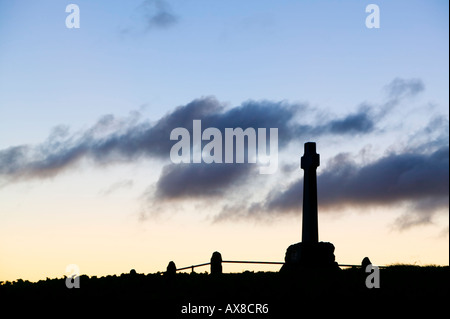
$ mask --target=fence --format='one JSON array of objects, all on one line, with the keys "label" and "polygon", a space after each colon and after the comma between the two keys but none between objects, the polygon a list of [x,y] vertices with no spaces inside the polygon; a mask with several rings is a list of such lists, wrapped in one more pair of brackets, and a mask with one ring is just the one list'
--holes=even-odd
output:
[{"label": "fence", "polygon": [[[280,262],[260,261],[233,261],[223,260],[225,261],[221,261],[221,263],[232,263],[251,264],[274,264],[283,265],[284,263],[285,262]],[[207,263],[198,264],[180,268],[177,268],[176,271],[186,270],[187,269],[191,268],[191,271],[194,272],[194,268],[209,265],[211,265],[211,262],[207,262]]]},{"label": "fence", "polygon": [[[211,273],[213,273],[213,267],[220,267],[220,273],[222,268],[221,264],[224,263],[228,263],[251,264],[263,264],[282,265],[285,263],[283,262],[261,261],[239,261],[225,260],[221,260],[221,258],[220,253],[218,253],[216,251],[211,259],[211,262],[202,263],[184,267],[180,268],[176,268],[171,271],[175,272],[180,271],[188,269],[191,269],[191,273],[192,271],[193,273],[195,268],[204,266],[211,265]],[[339,267],[350,268],[358,268],[362,266],[363,265],[343,264],[338,264]],[[219,254],[214,257],[216,253]]]}]

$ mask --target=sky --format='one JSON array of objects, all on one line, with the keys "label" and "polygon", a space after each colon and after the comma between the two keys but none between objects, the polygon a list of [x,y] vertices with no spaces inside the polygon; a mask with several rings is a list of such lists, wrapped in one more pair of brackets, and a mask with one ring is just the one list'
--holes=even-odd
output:
[{"label": "sky", "polygon": [[[224,260],[283,261],[287,246],[301,241],[303,172],[299,166],[305,142],[316,142],[321,163],[317,170],[319,213],[319,240],[333,243],[338,264],[359,264],[366,255],[377,265],[404,263],[421,265],[449,263],[449,42],[448,1],[308,1],[162,0],[94,1],[21,0],[0,2],[0,281],[22,279],[34,281],[65,276],[67,265],[76,264],[84,275],[99,276],[118,274],[135,269],[139,273],[164,272],[170,260],[179,267],[208,262],[213,252],[220,251]],[[237,163],[237,153],[231,163],[207,162],[199,150],[213,140],[195,141],[194,120],[201,120],[201,131],[215,127],[215,151],[226,154],[226,129],[255,129],[267,129],[267,152],[278,156],[274,173],[261,175],[264,159],[251,160],[252,144],[246,143],[244,163]],[[182,127],[190,137],[186,162],[178,163],[169,155],[181,137],[170,138],[172,130]],[[226,264],[223,272],[258,271],[277,271],[279,266]],[[379,7],[379,28],[369,28],[371,11],[365,12],[370,3]],[[277,151],[269,142],[270,128],[277,128]],[[76,20],[68,5],[75,4],[79,9],[79,26],[71,27]]]}]

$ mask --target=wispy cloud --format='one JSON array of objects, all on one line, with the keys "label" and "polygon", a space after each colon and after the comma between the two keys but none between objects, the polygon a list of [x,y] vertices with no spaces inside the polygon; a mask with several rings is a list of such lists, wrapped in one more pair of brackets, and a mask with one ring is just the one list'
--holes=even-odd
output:
[{"label": "wispy cloud", "polygon": [[155,30],[167,29],[176,25],[179,21],[179,17],[173,11],[169,3],[164,0],[145,0],[134,9],[135,13],[133,15],[133,23],[126,27],[121,29],[122,34],[127,34],[139,30],[144,33]]},{"label": "wispy cloud", "polygon": [[404,97],[413,96],[425,90],[425,86],[421,79],[411,79],[395,78],[392,82],[388,84],[385,88],[386,91],[390,100],[397,101]]},{"label": "wispy cloud", "polygon": [[125,179],[119,181],[100,191],[99,194],[104,196],[108,196],[122,189],[129,189],[133,187],[134,183],[132,179]]},{"label": "wispy cloud", "polygon": [[146,0],[138,7],[143,10],[144,15],[147,29],[160,28],[166,28],[170,27],[174,25],[178,22],[178,17],[173,13],[171,8],[168,2],[163,0]]}]

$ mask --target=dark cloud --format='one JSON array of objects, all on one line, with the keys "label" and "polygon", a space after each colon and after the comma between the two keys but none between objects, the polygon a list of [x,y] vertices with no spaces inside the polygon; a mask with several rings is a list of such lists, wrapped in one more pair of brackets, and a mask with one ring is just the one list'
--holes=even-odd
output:
[{"label": "dark cloud", "polygon": [[30,178],[52,177],[64,170],[73,167],[81,158],[88,158],[99,164],[107,164],[117,162],[127,162],[143,156],[169,159],[170,147],[174,144],[169,138],[171,130],[176,127],[192,126],[192,119],[201,118],[222,108],[216,100],[211,98],[196,100],[185,106],[179,108],[162,118],[153,125],[147,122],[139,122],[139,116],[132,114],[129,118],[123,119],[116,118],[112,115],[105,115],[96,123],[84,132],[73,134],[68,134],[68,129],[61,126],[54,129],[47,140],[41,144],[36,146],[25,145],[12,147],[0,151],[0,178],[11,180]]},{"label": "dark cloud", "polygon": [[[405,228],[430,221],[434,213],[439,209],[448,208],[449,192],[449,146],[445,145],[431,153],[423,153],[419,151],[388,155],[368,164],[360,165],[354,162],[349,154],[339,154],[328,163],[326,170],[318,175],[318,189],[319,205],[322,209],[338,211],[346,206],[355,206],[361,209],[371,206],[389,206],[407,203],[410,211],[395,222],[398,228]],[[253,205],[252,210],[259,210],[263,213],[269,212],[276,214],[301,211],[303,188],[303,178],[291,183],[286,189],[278,190],[272,190],[268,195],[264,203]]]},{"label": "dark cloud", "polygon": [[[54,129],[44,143],[36,146],[23,145],[0,150],[0,178],[9,181],[25,178],[34,178],[51,177],[68,168],[74,167],[83,157],[100,164],[131,161],[144,156],[168,160],[171,148],[175,142],[170,140],[170,133],[174,128],[183,127],[192,132],[192,123],[194,119],[202,120],[202,127],[216,127],[223,133],[226,128],[278,128],[278,141],[280,150],[292,141],[301,140],[303,136],[342,135],[368,134],[373,131],[380,117],[376,108],[372,106],[361,106],[357,112],[336,118],[317,120],[315,124],[302,123],[301,119],[306,115],[314,115],[315,110],[310,109],[306,104],[265,101],[248,101],[234,108],[227,108],[213,97],[205,97],[191,102],[172,111],[153,124],[141,120],[138,113],[133,113],[127,118],[117,118],[112,115],[105,115],[87,131],[70,134],[69,127],[59,126]],[[389,95],[395,99],[418,92],[424,87],[419,80],[406,80],[396,79],[389,86]]]},{"label": "dark cloud", "polygon": [[[265,101],[248,101],[240,106],[229,109],[212,97],[206,97],[177,108],[160,119],[152,125],[148,122],[142,122],[137,114],[133,113],[129,118],[117,118],[112,115],[105,115],[90,128],[83,132],[71,134],[66,126],[58,126],[53,130],[46,141],[36,146],[25,145],[12,147],[0,151],[0,176],[9,180],[25,178],[36,178],[51,177],[66,169],[73,167],[83,158],[88,158],[99,164],[108,164],[118,162],[128,162],[144,156],[168,160],[171,148],[176,142],[170,140],[170,133],[174,128],[183,127],[192,132],[192,124],[194,119],[202,119],[202,128],[213,127],[218,128],[223,134],[226,127],[257,128],[278,128],[279,147],[283,147],[293,140],[301,138],[302,134],[310,132],[317,129],[309,125],[303,125],[293,121],[294,116],[309,109],[304,105]],[[331,130],[323,128],[336,126],[336,121],[320,124],[322,135]],[[340,128],[339,133],[343,134],[347,132],[344,128]],[[352,131],[358,128],[352,127]]]},{"label": "dark cloud", "polygon": [[321,126],[316,127],[313,131],[315,135],[320,134],[320,135],[328,133],[337,135],[358,134],[366,134],[372,132],[375,128],[376,123],[378,120],[373,114],[371,107],[361,107],[359,111],[354,113],[349,114],[344,117],[330,120],[328,122]]},{"label": "dark cloud", "polygon": [[392,82],[385,87],[387,94],[387,98],[385,102],[378,106],[368,105],[370,104],[362,104],[357,112],[349,114],[342,118],[331,120],[323,126],[315,128],[315,132],[320,133],[327,132],[333,134],[364,134],[369,133],[375,130],[377,122],[384,118],[387,114],[403,100],[414,96],[422,92],[426,88],[420,79],[409,79],[395,78]]},{"label": "dark cloud", "polygon": [[449,168],[448,156],[449,152],[448,144],[430,154],[413,153],[391,154],[372,163],[360,167],[347,158],[332,165],[319,177],[318,182],[322,186],[318,189],[321,193],[321,202],[323,206],[332,205],[336,203],[344,203],[365,205],[376,204],[388,205],[397,202],[408,200],[416,201],[441,198],[443,196],[448,196]]},{"label": "dark cloud", "polygon": [[[279,148],[281,149],[292,141],[301,139],[306,134],[313,134],[317,136],[327,134],[342,135],[359,133],[363,134],[371,132],[375,124],[370,118],[370,114],[364,112],[362,107],[358,113],[351,114],[340,119],[325,121],[315,126],[299,123],[294,121],[295,116],[302,116],[312,111],[304,104],[291,104],[284,102],[258,101],[248,101],[237,107],[227,109],[216,100],[211,97],[197,100],[177,109],[157,122],[152,129],[153,138],[161,141],[159,147],[167,154],[174,142],[167,144],[163,141],[174,127],[184,127],[192,133],[192,119],[202,119],[202,128],[213,127],[218,128],[224,137],[224,132],[226,127],[257,128],[278,128]],[[258,174],[254,165],[248,164],[242,165],[236,164],[201,164],[172,164],[165,167],[156,185],[156,192],[147,197],[151,200],[159,200],[191,198],[202,198],[223,195],[233,187],[245,180],[252,173]],[[225,156],[224,148],[221,153]]]},{"label": "dark cloud", "polygon": [[209,164],[198,163],[200,164],[172,164],[165,166],[157,183],[157,189],[155,194],[156,200],[191,198],[218,197],[225,196],[228,189],[233,186],[239,187],[247,178],[250,173],[255,170],[255,166],[247,163],[239,164],[207,165]]}]

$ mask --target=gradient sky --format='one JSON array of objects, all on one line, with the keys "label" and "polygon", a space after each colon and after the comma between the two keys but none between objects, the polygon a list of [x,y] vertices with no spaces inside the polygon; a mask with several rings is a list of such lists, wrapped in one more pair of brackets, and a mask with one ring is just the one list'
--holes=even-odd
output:
[{"label": "gradient sky", "polygon": [[[319,238],[334,243],[336,259],[341,264],[359,264],[366,255],[378,266],[395,263],[448,264],[449,102],[449,10],[447,1],[316,1],[154,0],[114,1],[16,1],[0,1],[0,280],[62,278],[68,264],[78,264],[81,273],[100,276],[127,272],[133,268],[142,273],[164,271],[171,259],[180,267],[209,261],[213,251],[221,251],[224,260],[283,261],[288,246],[301,240],[302,169],[298,168],[304,142],[315,141],[322,160],[318,170]],[[193,119],[200,119],[205,127],[279,128],[279,169],[274,175],[259,175],[258,164],[172,164],[169,157],[172,128],[192,126]],[[72,2],[80,7],[80,29],[66,29],[66,6]],[[380,29],[367,29],[365,7],[372,2],[380,7]],[[224,265],[224,272],[251,270],[278,270],[270,266]]]}]

